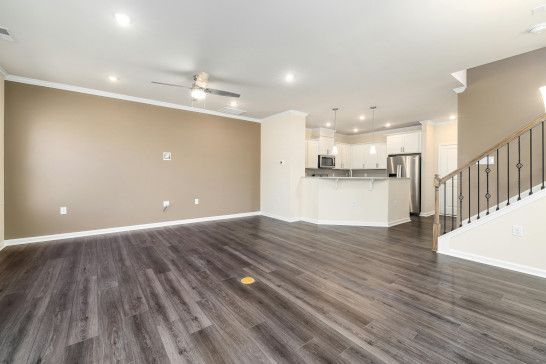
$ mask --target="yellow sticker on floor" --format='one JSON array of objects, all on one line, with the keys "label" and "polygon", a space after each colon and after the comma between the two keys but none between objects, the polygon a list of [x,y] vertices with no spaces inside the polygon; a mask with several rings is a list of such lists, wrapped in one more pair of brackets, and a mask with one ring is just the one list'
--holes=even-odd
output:
[{"label": "yellow sticker on floor", "polygon": [[251,284],[255,282],[254,278],[247,276],[245,277],[240,280],[243,284],[247,285]]}]

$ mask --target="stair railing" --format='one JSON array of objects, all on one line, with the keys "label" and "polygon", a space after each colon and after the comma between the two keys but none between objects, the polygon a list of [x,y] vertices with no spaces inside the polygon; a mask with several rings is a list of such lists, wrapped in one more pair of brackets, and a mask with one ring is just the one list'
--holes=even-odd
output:
[{"label": "stair railing", "polygon": [[[433,227],[433,239],[432,250],[437,251],[439,236],[457,229],[482,217],[522,199],[527,195],[532,195],[535,190],[545,188],[544,124],[546,120],[546,114],[542,114],[494,145],[467,163],[443,177],[436,175],[434,179],[435,197],[435,209]],[[528,186],[528,191],[521,190]]]}]

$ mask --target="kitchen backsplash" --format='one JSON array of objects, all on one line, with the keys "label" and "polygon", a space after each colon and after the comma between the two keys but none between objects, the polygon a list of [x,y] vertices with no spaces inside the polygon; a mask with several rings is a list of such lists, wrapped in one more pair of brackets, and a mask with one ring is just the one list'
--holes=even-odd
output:
[{"label": "kitchen backsplash", "polygon": [[[346,177],[350,176],[349,170],[325,169],[316,169],[308,168],[304,171],[306,176],[311,176]],[[387,170],[378,170],[374,169],[372,170],[353,170],[352,177],[383,177],[387,176]]]}]

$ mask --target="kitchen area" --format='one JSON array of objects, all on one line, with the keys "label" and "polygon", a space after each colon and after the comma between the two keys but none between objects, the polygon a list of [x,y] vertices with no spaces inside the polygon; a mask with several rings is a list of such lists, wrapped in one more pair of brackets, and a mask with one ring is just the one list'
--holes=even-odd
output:
[{"label": "kitchen area", "polygon": [[422,132],[419,126],[385,132],[351,135],[335,134],[333,129],[325,128],[306,129],[306,150],[305,175],[302,179],[300,195],[300,214],[302,220],[318,224],[361,226],[392,226],[410,221],[410,213],[418,216],[421,211],[421,148]]}]

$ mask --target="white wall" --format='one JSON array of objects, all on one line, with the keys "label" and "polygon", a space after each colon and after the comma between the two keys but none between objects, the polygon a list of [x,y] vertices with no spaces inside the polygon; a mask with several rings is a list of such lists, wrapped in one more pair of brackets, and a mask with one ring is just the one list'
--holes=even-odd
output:
[{"label": "white wall", "polygon": [[5,86],[4,77],[0,70],[0,249],[2,249],[4,245],[4,96],[5,92],[4,87]]},{"label": "white wall", "polygon": [[438,157],[440,145],[446,145],[457,144],[457,121],[440,123],[423,122],[422,133],[422,211],[423,216],[433,213],[434,207],[434,176],[438,171]]},{"label": "white wall", "polygon": [[261,198],[261,210],[263,214],[289,221],[299,220],[299,186],[302,178],[305,174],[305,141],[306,131],[305,126],[306,114],[298,111],[287,111],[263,119],[261,126]]},{"label": "white wall", "polygon": [[[546,214],[546,190],[541,190],[522,200],[488,216],[484,216],[480,219],[440,237],[438,251],[440,253],[480,262],[539,276],[546,277],[546,246],[545,242],[546,228],[544,221]],[[523,227],[523,238],[512,235],[512,225],[518,225]]]}]

